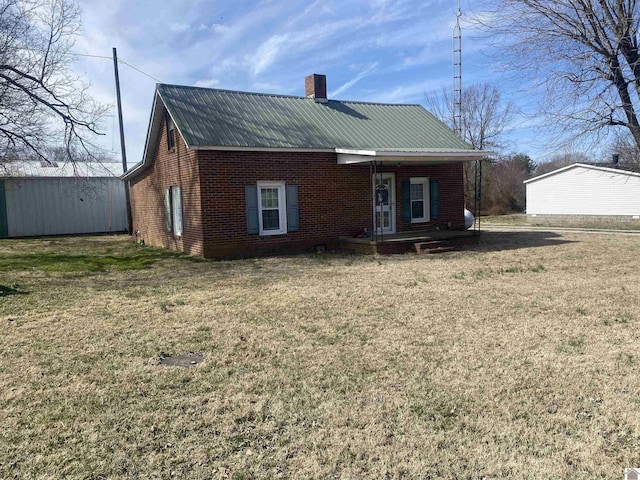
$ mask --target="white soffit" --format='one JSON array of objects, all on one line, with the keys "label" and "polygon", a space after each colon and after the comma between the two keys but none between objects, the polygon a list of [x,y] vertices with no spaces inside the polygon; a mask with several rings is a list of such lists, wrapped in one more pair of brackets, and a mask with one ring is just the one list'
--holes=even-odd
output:
[{"label": "white soffit", "polygon": [[373,162],[388,163],[449,163],[480,160],[495,155],[493,152],[474,150],[444,151],[395,151],[359,150],[336,148],[338,164],[344,165]]}]

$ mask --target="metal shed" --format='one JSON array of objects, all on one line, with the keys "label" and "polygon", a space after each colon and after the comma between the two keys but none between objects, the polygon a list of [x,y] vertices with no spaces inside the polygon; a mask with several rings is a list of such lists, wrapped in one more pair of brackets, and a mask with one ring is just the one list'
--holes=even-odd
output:
[{"label": "metal shed", "polygon": [[49,164],[45,162],[22,162],[8,165],[5,170],[0,170],[0,238],[50,235],[122,232],[127,230],[125,187],[124,183],[119,177],[122,168],[117,164],[84,163],[75,165],[69,164]]}]

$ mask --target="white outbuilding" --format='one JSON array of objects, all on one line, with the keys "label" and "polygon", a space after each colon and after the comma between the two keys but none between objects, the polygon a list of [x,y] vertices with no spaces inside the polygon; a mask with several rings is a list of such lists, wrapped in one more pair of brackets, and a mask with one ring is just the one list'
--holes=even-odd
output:
[{"label": "white outbuilding", "polygon": [[526,212],[529,220],[535,222],[555,221],[568,223],[609,222],[637,222],[640,218],[640,173],[613,168],[576,163],[530,179],[525,181],[526,189]]},{"label": "white outbuilding", "polygon": [[59,164],[44,162],[22,162],[0,166],[0,238],[70,234],[79,234],[117,232],[127,231],[127,220],[124,182],[119,177],[121,170],[118,164],[98,163]]}]

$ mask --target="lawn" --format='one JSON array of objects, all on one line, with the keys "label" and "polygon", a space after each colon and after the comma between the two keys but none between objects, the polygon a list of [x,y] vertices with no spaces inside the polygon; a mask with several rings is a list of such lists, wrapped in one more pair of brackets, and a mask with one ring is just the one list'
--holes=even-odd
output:
[{"label": "lawn", "polygon": [[[640,466],[640,237],[520,231],[485,233],[480,242],[463,251],[441,255],[364,257],[333,253],[222,262],[204,261],[131,243],[121,236],[0,241],[0,478],[139,479],[280,478],[622,478],[624,467]],[[158,365],[159,355],[201,351],[205,360],[191,369]]]},{"label": "lawn", "polygon": [[640,230],[640,221],[636,220],[624,222],[608,221],[595,221],[561,220],[555,222],[551,222],[543,217],[541,219],[529,218],[524,214],[508,214],[505,215],[482,216],[481,221],[483,226],[523,226],[527,227],[532,226],[550,228],[569,228],[595,230]]}]

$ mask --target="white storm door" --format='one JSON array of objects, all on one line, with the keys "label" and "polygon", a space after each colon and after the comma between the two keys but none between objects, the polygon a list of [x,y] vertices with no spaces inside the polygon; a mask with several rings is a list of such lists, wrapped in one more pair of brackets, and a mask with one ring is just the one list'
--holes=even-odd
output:
[{"label": "white storm door", "polygon": [[[390,234],[395,233],[395,173],[382,173],[374,175],[375,179],[374,184],[374,215],[377,233]],[[381,204],[378,199],[377,187],[382,184],[387,188],[388,195],[384,193]]]}]

